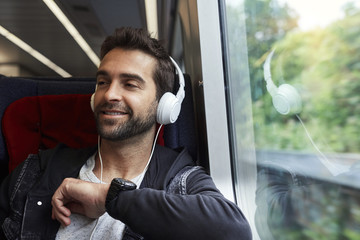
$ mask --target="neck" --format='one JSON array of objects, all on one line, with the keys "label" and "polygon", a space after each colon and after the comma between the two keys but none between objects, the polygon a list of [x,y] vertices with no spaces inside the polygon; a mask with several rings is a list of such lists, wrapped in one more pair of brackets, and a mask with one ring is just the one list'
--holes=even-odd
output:
[{"label": "neck", "polygon": [[[122,178],[130,180],[137,176],[143,172],[150,158],[155,136],[155,125],[151,130],[145,133],[140,136],[136,136],[122,141],[112,141],[104,139],[101,140],[100,149],[103,165],[103,181],[109,183],[114,178]],[[97,154],[93,172],[100,180],[101,172],[101,168],[99,156]]]}]

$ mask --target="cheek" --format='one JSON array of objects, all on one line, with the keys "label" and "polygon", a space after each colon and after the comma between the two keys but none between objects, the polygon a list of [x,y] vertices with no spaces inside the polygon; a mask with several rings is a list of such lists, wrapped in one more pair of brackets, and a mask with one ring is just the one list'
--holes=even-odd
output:
[{"label": "cheek", "polygon": [[99,110],[101,107],[102,106],[106,103],[106,100],[104,99],[104,95],[101,91],[97,91],[96,93],[95,91],[94,98],[94,110],[95,112]]},{"label": "cheek", "polygon": [[144,109],[146,109],[148,105],[148,100],[142,97],[129,97],[128,99],[127,97],[125,104],[129,106],[133,111],[142,114],[140,113],[144,111]]},{"label": "cheek", "polygon": [[157,105],[157,101],[155,96],[149,97],[151,96],[144,97],[146,96],[141,96],[143,97],[135,98],[136,97],[129,99],[131,98],[128,98],[127,105],[132,109],[135,114],[139,114],[148,113],[150,109],[153,109],[155,104],[155,109]]},{"label": "cheek", "polygon": [[94,99],[93,97],[94,101],[94,107],[96,110],[96,108],[99,104],[100,99],[99,95],[101,95],[97,92],[94,93]]}]

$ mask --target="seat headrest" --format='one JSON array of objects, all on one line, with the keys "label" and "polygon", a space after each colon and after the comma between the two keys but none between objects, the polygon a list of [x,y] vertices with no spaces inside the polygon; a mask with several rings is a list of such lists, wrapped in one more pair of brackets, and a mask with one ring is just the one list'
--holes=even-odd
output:
[{"label": "seat headrest", "polygon": [[36,154],[39,150],[51,148],[55,147],[60,142],[64,143],[71,147],[78,148],[93,146],[97,144],[97,134],[95,120],[89,104],[91,94],[70,94],[66,95],[51,95],[27,97],[18,100],[11,104],[5,111],[2,122],[3,132],[9,156],[9,170],[11,171],[31,153]]}]

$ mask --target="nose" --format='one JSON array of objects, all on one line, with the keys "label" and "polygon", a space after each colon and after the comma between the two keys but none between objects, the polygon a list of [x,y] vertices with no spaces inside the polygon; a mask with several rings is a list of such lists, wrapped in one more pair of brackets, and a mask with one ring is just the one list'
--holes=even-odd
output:
[{"label": "nose", "polygon": [[110,102],[117,101],[121,101],[122,99],[122,89],[120,85],[115,81],[113,81],[109,86],[105,93],[104,98],[105,96],[106,101]]}]

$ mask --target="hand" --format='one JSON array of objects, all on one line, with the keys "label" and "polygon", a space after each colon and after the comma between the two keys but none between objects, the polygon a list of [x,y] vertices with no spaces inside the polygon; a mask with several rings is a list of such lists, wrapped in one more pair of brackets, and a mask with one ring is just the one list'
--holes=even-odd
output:
[{"label": "hand", "polygon": [[52,198],[52,219],[57,219],[62,225],[67,226],[71,223],[70,218],[71,213],[76,213],[84,215],[90,218],[97,218],[105,213],[105,204],[106,198],[110,184],[103,184],[93,183],[77,179],[71,178],[66,178],[58,188],[54,194]]}]

